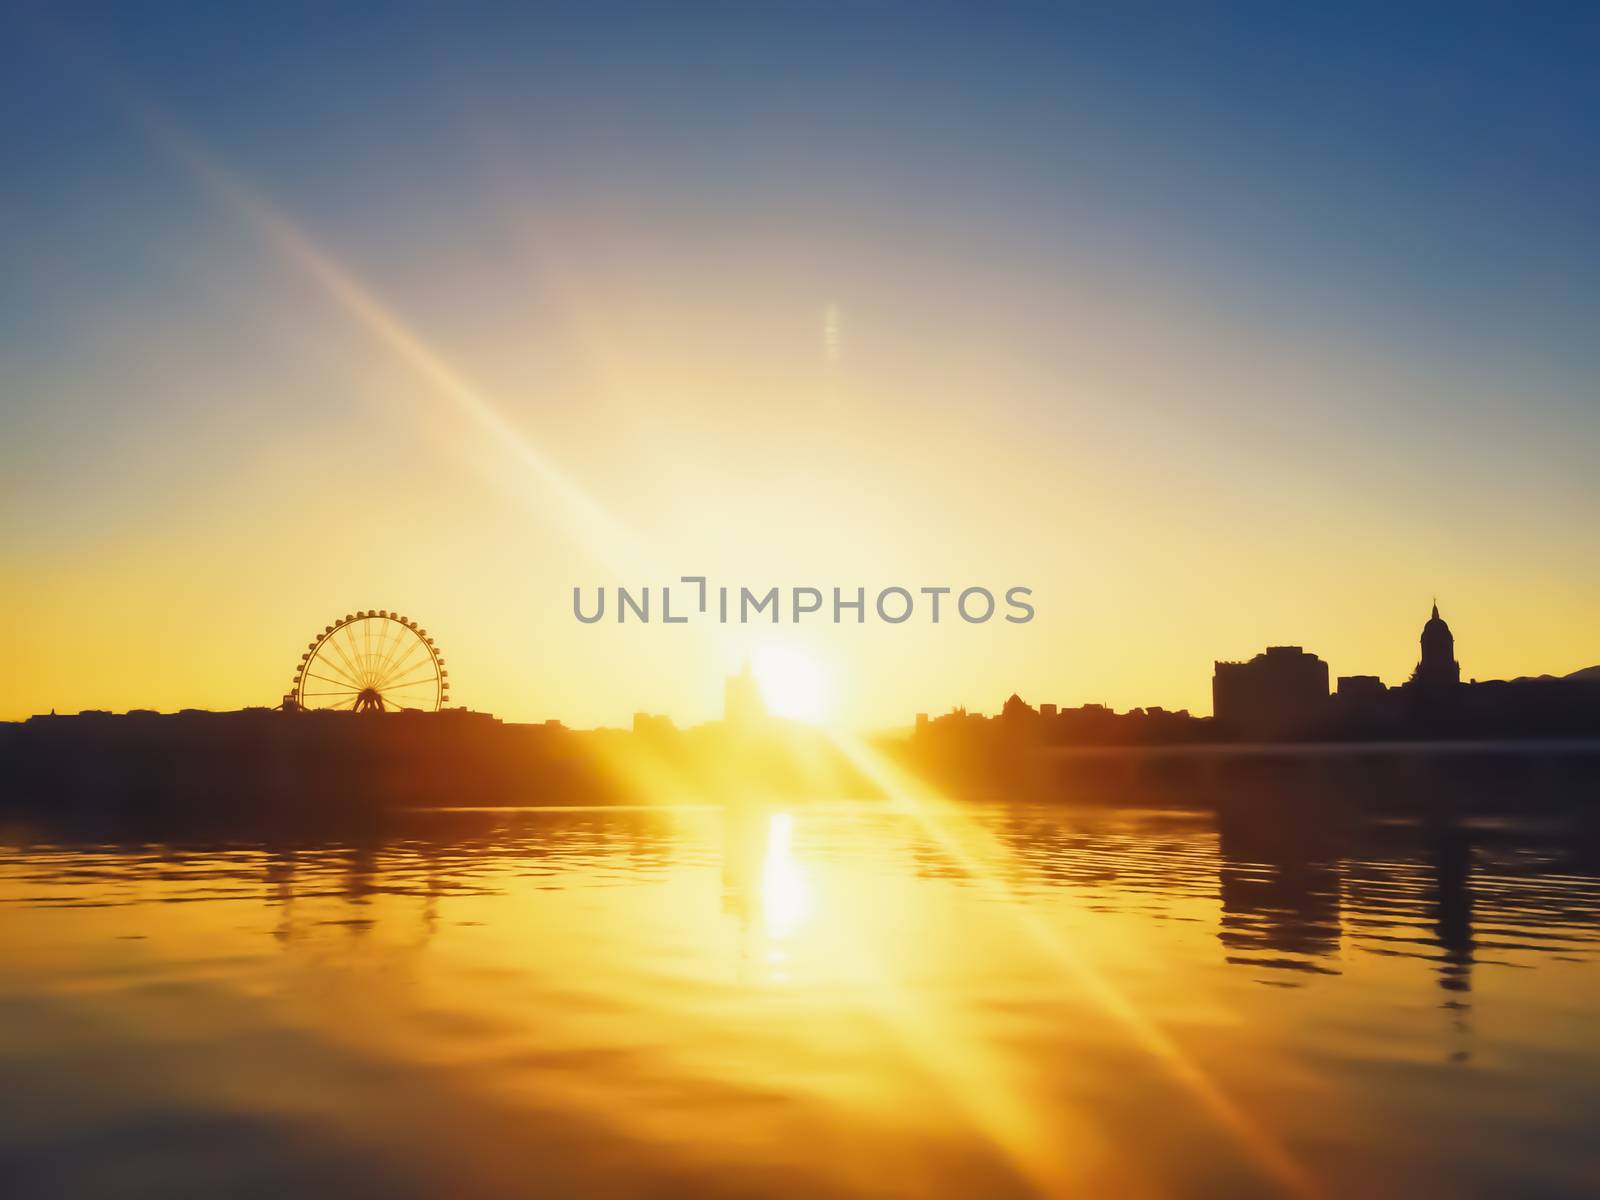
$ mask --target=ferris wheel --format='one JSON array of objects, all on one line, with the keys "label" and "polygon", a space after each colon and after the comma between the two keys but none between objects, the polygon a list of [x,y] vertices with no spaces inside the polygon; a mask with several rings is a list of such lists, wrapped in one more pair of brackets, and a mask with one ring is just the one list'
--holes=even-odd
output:
[{"label": "ferris wheel", "polygon": [[448,699],[448,673],[432,637],[413,620],[389,611],[361,611],[330,624],[310,643],[300,662],[284,706],[293,709],[380,712],[407,710],[438,711]]}]

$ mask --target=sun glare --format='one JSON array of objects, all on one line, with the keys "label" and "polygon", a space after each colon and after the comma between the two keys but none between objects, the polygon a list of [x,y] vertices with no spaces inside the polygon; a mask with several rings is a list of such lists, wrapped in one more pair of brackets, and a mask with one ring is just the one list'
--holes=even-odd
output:
[{"label": "sun glare", "polygon": [[773,938],[781,940],[793,932],[802,924],[809,912],[810,894],[805,875],[797,863],[792,852],[793,818],[789,813],[776,813],[771,816],[768,827],[766,856],[762,867],[762,916],[768,932]]},{"label": "sun glare", "polygon": [[753,659],[752,668],[767,711],[775,716],[807,722],[818,722],[827,717],[829,710],[827,682],[822,668],[812,657],[788,647],[766,646],[757,651]]}]

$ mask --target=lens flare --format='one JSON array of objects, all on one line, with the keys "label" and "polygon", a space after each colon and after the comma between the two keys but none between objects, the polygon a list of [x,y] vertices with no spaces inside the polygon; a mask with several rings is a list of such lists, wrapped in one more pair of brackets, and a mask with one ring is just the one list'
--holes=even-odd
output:
[{"label": "lens flare", "polygon": [[757,650],[752,662],[752,668],[767,711],[774,716],[812,723],[820,722],[829,716],[829,691],[825,674],[818,662],[807,654],[786,646],[767,646]]}]

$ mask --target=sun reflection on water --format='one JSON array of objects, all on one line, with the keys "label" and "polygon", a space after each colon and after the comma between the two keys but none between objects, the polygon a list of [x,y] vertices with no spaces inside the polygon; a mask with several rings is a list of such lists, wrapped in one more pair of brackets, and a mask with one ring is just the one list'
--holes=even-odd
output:
[{"label": "sun reflection on water", "polygon": [[788,812],[772,813],[768,821],[766,853],[762,866],[761,885],[761,912],[763,927],[769,938],[778,941],[788,938],[805,922],[811,910],[811,889],[806,873],[795,857],[793,849],[794,818]]}]

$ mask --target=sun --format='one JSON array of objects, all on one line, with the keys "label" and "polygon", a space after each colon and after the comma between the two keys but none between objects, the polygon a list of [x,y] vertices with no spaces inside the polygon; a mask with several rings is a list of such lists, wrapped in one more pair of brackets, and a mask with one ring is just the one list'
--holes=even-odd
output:
[{"label": "sun", "polygon": [[825,672],[814,658],[792,648],[783,646],[766,646],[757,650],[753,658],[752,669],[767,711],[774,716],[814,723],[824,720],[830,713],[830,699]]}]

